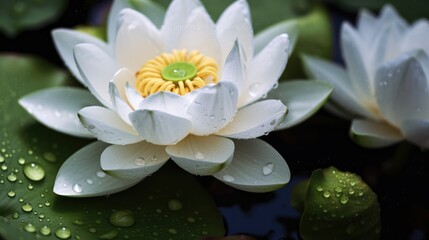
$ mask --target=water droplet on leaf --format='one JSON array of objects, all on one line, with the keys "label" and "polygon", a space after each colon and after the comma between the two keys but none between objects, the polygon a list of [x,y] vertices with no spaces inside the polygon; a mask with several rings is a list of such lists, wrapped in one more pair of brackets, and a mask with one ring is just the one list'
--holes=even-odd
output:
[{"label": "water droplet on leaf", "polygon": [[36,163],[27,163],[24,167],[24,175],[29,179],[33,181],[38,181],[42,180],[45,176],[45,172],[41,165],[40,165]]}]

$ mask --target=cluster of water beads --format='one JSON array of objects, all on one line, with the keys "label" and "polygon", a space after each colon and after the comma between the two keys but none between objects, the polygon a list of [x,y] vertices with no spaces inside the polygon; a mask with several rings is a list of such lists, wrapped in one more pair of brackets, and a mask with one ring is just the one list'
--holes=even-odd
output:
[{"label": "cluster of water beads", "polygon": [[[332,238],[341,239],[349,238],[354,235],[359,236],[364,230],[367,234],[378,235],[380,230],[380,224],[379,207],[376,196],[361,178],[354,174],[346,172],[341,172],[332,167],[324,170],[317,170],[313,173],[309,183],[309,188],[306,192],[304,212],[300,221],[306,235],[302,238],[314,239],[319,238],[324,239],[320,234],[327,237],[330,233]],[[344,231],[336,231],[333,235],[333,229],[344,229]]]}]

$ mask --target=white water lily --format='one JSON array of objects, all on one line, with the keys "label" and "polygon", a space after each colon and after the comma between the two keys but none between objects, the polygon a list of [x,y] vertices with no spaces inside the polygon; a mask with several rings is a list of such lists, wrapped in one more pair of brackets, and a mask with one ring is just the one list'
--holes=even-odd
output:
[{"label": "white water lily", "polygon": [[149,19],[140,13],[127,7],[127,2],[118,0],[113,4],[109,19],[108,44],[86,34],[71,30],[61,29],[53,31],[54,41],[61,56],[70,70],[91,92],[75,88],[53,88],[34,93],[21,99],[19,103],[44,124],[56,130],[79,137],[95,137],[99,140],[83,148],[66,160],[57,176],[53,191],[60,195],[71,196],[96,196],[117,192],[135,184],[156,171],[170,159],[188,172],[198,175],[212,175],[227,184],[246,191],[261,192],[274,190],[286,184],[290,178],[290,171],[283,157],[273,148],[263,141],[256,138],[276,129],[290,127],[306,119],[320,107],[332,90],[330,86],[316,82],[293,82],[280,85],[273,95],[282,98],[295,109],[290,118],[285,118],[287,108],[280,100],[270,99],[260,100],[275,86],[286,65],[289,54],[289,41],[287,33],[276,36],[258,53],[254,54],[254,41],[261,45],[267,38],[267,31],[263,40],[254,39],[248,5],[244,0],[236,1],[226,9],[215,24],[197,0],[173,0],[167,10],[162,28],[158,29]]},{"label": "white water lily", "polygon": [[428,59],[429,47],[429,24],[427,20],[420,20],[410,25],[403,20],[391,6],[384,6],[378,19],[366,11],[362,11],[358,19],[357,30],[347,23],[343,24],[341,31],[341,46],[346,68],[334,64],[314,57],[305,57],[304,61],[309,74],[313,77],[332,84],[335,88],[329,108],[333,113],[353,119],[350,131],[353,139],[359,144],[366,147],[382,147],[391,145],[405,139],[425,148],[429,147],[429,131],[427,131],[429,124],[429,95],[428,91],[429,65]]}]

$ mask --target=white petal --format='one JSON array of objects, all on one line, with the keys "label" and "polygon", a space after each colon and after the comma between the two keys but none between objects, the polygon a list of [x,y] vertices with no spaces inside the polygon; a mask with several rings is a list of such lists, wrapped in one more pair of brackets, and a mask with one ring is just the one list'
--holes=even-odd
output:
[{"label": "white petal", "polygon": [[407,119],[402,123],[402,127],[401,128],[404,133],[406,139],[411,142],[423,148],[429,148],[429,121],[427,120],[419,119],[421,120],[413,119]]},{"label": "white petal", "polygon": [[331,97],[335,104],[348,111],[356,115],[372,118],[373,114],[363,106],[355,92],[347,74],[343,68],[320,58],[308,56],[304,56],[303,59],[304,66],[308,75],[312,78],[326,82],[332,85],[335,89],[333,92]]},{"label": "white petal", "polygon": [[137,72],[146,62],[154,58],[162,53],[164,48],[161,34],[157,28],[143,15],[138,12],[131,9],[125,9],[121,11],[121,18],[122,22],[119,28],[115,44],[116,59],[119,66],[127,68],[133,72]]},{"label": "white petal", "polygon": [[234,117],[233,121],[224,128],[220,130],[217,134],[228,137],[232,138],[243,139],[249,139],[259,137],[273,131],[284,118],[287,111],[286,107],[281,101],[275,100],[265,100],[250,105],[240,109]]},{"label": "white petal", "polygon": [[118,20],[120,15],[120,11],[123,9],[132,7],[130,3],[130,1],[118,0],[114,0],[109,13],[107,27],[108,43],[113,44],[116,38],[118,27]]},{"label": "white petal", "polygon": [[109,52],[108,46],[102,41],[97,38],[81,32],[73,30],[63,29],[57,29],[52,31],[52,35],[55,46],[62,59],[77,80],[78,79],[82,84],[86,85],[86,84],[78,70],[73,56],[73,48],[77,45],[83,43],[89,43],[93,44],[98,47],[103,51],[107,53]]},{"label": "white petal", "polygon": [[429,114],[429,108],[426,106],[429,101],[429,95],[428,77],[425,72],[425,68],[429,65],[429,60],[427,55],[422,50],[411,54],[405,54],[400,58],[380,68],[376,76],[376,93],[378,106],[381,113],[388,121],[397,126],[400,126],[403,120],[407,118],[418,119],[425,119]]},{"label": "white petal", "polygon": [[272,40],[250,63],[247,70],[247,77],[244,88],[239,100],[239,107],[244,106],[257,100],[266,94],[276,85],[286,66],[289,54],[289,42],[287,34],[281,34]]},{"label": "white petal", "polygon": [[145,140],[153,144],[166,145],[174,144],[186,137],[190,132],[192,128],[192,122],[186,118],[181,117],[170,114],[165,112],[153,110],[138,110],[130,114],[130,120],[134,127]]},{"label": "white petal", "polygon": [[202,54],[212,58],[221,66],[223,62],[221,59],[220,43],[216,34],[216,27],[212,20],[203,7],[197,7],[191,14],[188,19],[180,37],[181,38],[176,39],[177,44],[173,46],[176,49],[186,49],[199,50]]},{"label": "white petal", "polygon": [[280,83],[278,88],[270,92],[268,98],[281,100],[288,108],[288,113],[282,122],[277,126],[276,130],[289,128],[298,124],[304,121],[314,114],[318,110],[320,109],[333,91],[333,87],[327,83],[315,81],[289,81]]},{"label": "white petal", "polygon": [[[360,35],[364,37],[364,39],[370,39],[370,36],[373,36],[378,26],[378,21],[376,17],[368,11],[364,9],[359,12],[359,16],[357,22],[357,27]],[[370,44],[367,42],[365,42],[365,44]],[[369,38],[365,38],[366,35]]]},{"label": "white petal", "polygon": [[114,82],[112,80],[109,85],[109,91],[113,107],[116,112],[123,121],[129,125],[131,125],[131,123],[128,116],[133,110],[131,108],[123,98],[121,98],[118,88]]},{"label": "white petal", "polygon": [[418,21],[410,27],[406,33],[404,35],[402,39],[401,49],[403,52],[407,52],[411,50],[420,49],[422,49],[429,53],[429,41],[426,40],[429,39],[429,24],[428,20],[424,19]]},{"label": "white petal", "polygon": [[241,53],[238,41],[237,40],[234,44],[233,48],[229,54],[226,60],[224,68],[222,74],[222,78],[219,82],[229,82],[233,83],[236,87],[238,91],[238,96],[240,96],[241,92],[242,87],[243,89],[244,82],[243,63],[241,57]]},{"label": "white petal", "polygon": [[217,31],[217,35],[220,40],[222,50],[223,60],[225,59],[233,47],[236,40],[238,40],[241,45],[243,52],[245,61],[252,59],[253,55],[254,46],[253,45],[253,31],[251,23],[249,6],[245,0],[238,0],[231,4],[221,15],[218,20],[216,25]]},{"label": "white petal", "polygon": [[161,91],[157,93],[150,95],[146,98],[140,103],[139,109],[146,110],[153,110],[165,112],[180,117],[187,118],[186,109],[189,104],[188,99],[180,95],[174,93]]},{"label": "white petal", "polygon": [[143,98],[135,88],[133,84],[131,82],[127,82],[125,86],[125,90],[128,101],[128,102],[132,107],[135,110],[139,108],[140,104],[143,100]]},{"label": "white petal", "polygon": [[344,58],[351,83],[352,88],[356,93],[356,97],[359,99],[364,99],[371,102],[374,102],[373,96],[374,88],[373,83],[368,74],[363,53],[365,52],[361,44],[362,41],[360,37],[350,24],[346,23],[342,25],[341,34],[341,46],[343,57]]},{"label": "white petal", "polygon": [[192,118],[192,133],[198,135],[208,135],[218,131],[231,121],[237,110],[237,96],[238,96],[236,87],[232,84],[228,82],[221,82],[213,86],[207,86],[202,89],[200,89],[198,95],[190,105],[187,111]]},{"label": "white petal", "polygon": [[109,109],[101,107],[93,106],[95,107],[87,107],[79,111],[79,117],[82,123],[95,137],[104,142],[114,144],[124,145],[138,142],[143,140],[138,136],[137,132],[129,125],[124,122],[118,115],[117,113]]},{"label": "white petal", "polygon": [[101,166],[103,170],[112,176],[125,179],[142,179],[157,171],[169,159],[169,155],[165,151],[165,146],[154,145],[144,141],[142,142],[126,146],[112,145],[105,149],[101,155]]},{"label": "white petal", "polygon": [[208,136],[204,137],[194,136],[191,135],[186,138],[175,145],[167,146],[166,151],[176,163],[178,165],[190,173],[198,175],[211,175],[222,170],[228,165],[232,158],[234,153],[234,143],[230,139],[214,136]]},{"label": "white petal", "polygon": [[91,133],[86,130],[80,122],[77,114],[79,110],[87,106],[101,105],[88,91],[76,88],[68,87],[59,87],[55,88],[47,89],[35,92],[25,96],[19,100],[19,104],[22,106],[39,121],[45,125],[57,131],[79,137],[93,137]]},{"label": "white petal", "polygon": [[215,177],[226,184],[241,190],[251,192],[264,192],[273,191],[283,186],[289,182],[290,178],[290,171],[287,164],[283,158],[275,149],[265,142],[259,139],[254,139],[250,140],[234,140],[235,146],[235,151],[233,160],[225,169],[215,174]]},{"label": "white petal", "polygon": [[78,44],[74,49],[74,55],[76,64],[82,76],[86,82],[89,89],[94,96],[102,103],[107,107],[111,107],[111,103],[109,93],[109,83],[118,69],[112,57],[107,54],[95,45],[89,44]]},{"label": "white petal", "polygon": [[255,54],[257,54],[274,38],[279,35],[284,33],[288,34],[290,43],[289,54],[292,53],[298,39],[299,32],[297,20],[293,19],[289,19],[278,23],[269,27],[258,33],[255,37],[254,42]]},{"label": "white petal", "polygon": [[167,49],[172,50],[177,46],[177,40],[180,39],[183,33],[183,29],[185,28],[188,18],[194,10],[202,4],[197,0],[173,0],[169,6],[166,13],[163,25],[161,29],[164,41],[167,45]]},{"label": "white petal", "polygon": [[111,81],[112,82],[117,86],[120,97],[125,100],[129,100],[128,99],[126,91],[126,86],[128,82],[132,85],[134,86],[135,82],[135,78],[132,72],[125,68],[121,68],[123,69],[120,69],[116,72]]},{"label": "white petal", "polygon": [[133,180],[128,180],[118,179],[110,176],[101,170],[100,163],[100,156],[104,149],[108,147],[108,144],[101,142],[94,142],[84,147],[75,153],[65,161],[58,172],[55,182],[54,188],[54,192],[59,195],[77,197],[86,197],[101,196],[118,192],[128,188],[138,183],[141,179]]},{"label": "white petal", "polygon": [[399,130],[383,122],[379,122],[366,120],[361,120],[355,119],[352,123],[350,131],[350,135],[353,140],[360,145],[365,147],[372,148],[377,148],[389,146],[403,140],[403,136]]}]

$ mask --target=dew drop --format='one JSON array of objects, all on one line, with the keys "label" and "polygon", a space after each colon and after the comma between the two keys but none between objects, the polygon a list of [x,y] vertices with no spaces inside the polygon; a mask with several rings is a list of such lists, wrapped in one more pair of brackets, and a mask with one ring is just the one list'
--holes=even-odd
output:
[{"label": "dew drop", "polygon": [[29,179],[33,181],[41,181],[45,176],[45,172],[41,165],[40,165],[36,163],[27,163],[24,167],[24,175]]},{"label": "dew drop", "polygon": [[248,92],[249,90],[249,95],[253,97],[254,97],[259,93],[260,85],[259,83],[254,83],[249,87]]},{"label": "dew drop", "polygon": [[106,173],[100,170],[101,171],[97,171],[96,173],[97,177],[102,178],[106,177]]},{"label": "dew drop", "polygon": [[173,199],[168,201],[168,208],[172,211],[177,211],[182,210],[183,206],[181,202],[179,200]]},{"label": "dew drop", "polygon": [[19,213],[15,212],[14,212],[12,216],[13,219],[18,219],[19,217]]},{"label": "dew drop", "polygon": [[210,115],[210,119],[213,120],[215,119],[215,116],[214,115]]},{"label": "dew drop", "polygon": [[119,227],[132,227],[130,226],[134,225],[135,221],[134,217],[131,211],[125,210],[117,210],[119,211],[115,211],[111,214],[109,218],[109,222],[113,225]]},{"label": "dew drop", "polygon": [[73,191],[75,191],[77,193],[81,193],[83,190],[82,186],[79,184],[74,184],[73,187]]},{"label": "dew drop", "polygon": [[5,158],[1,155],[0,156],[0,163],[1,163],[5,162]]},{"label": "dew drop", "polygon": [[28,184],[27,188],[30,190],[33,190],[34,188],[35,187],[31,184]]},{"label": "dew drop", "polygon": [[24,212],[28,212],[27,213],[32,211],[33,209],[32,205],[29,203],[27,203],[23,205],[22,204],[21,208]]},{"label": "dew drop", "polygon": [[6,164],[2,164],[1,166],[1,170],[6,171],[8,168]]},{"label": "dew drop", "polygon": [[56,162],[56,160],[57,160],[55,155],[51,152],[45,152],[43,155],[44,159],[50,162]]},{"label": "dew drop", "polygon": [[354,195],[355,191],[353,188],[349,188],[348,191],[348,193],[352,195],[353,193]]},{"label": "dew drop", "polygon": [[13,6],[11,10],[12,10],[11,12],[12,16],[19,17],[23,16],[28,10],[28,7],[26,3],[22,2],[16,2]]},{"label": "dew drop", "polygon": [[100,236],[99,235],[99,239],[109,239],[107,240],[115,239],[118,235],[119,234],[117,230],[112,230],[108,232]]},{"label": "dew drop", "polygon": [[323,187],[320,185],[318,186],[317,186],[316,190],[319,192],[323,191]]},{"label": "dew drop", "polygon": [[91,185],[92,183],[93,185],[93,180],[89,178],[87,179],[86,180],[87,184]]},{"label": "dew drop", "polygon": [[326,198],[329,198],[331,195],[330,191],[327,190],[323,192],[323,196]]},{"label": "dew drop", "polygon": [[80,220],[73,220],[72,222],[74,225],[81,226],[85,223],[84,222]]},{"label": "dew drop", "polygon": [[335,187],[335,189],[334,190],[339,193],[343,192],[342,191],[342,188],[340,187]]},{"label": "dew drop", "polygon": [[222,177],[224,181],[228,182],[232,182],[236,180],[235,179],[233,176],[229,175],[225,175]]},{"label": "dew drop", "polygon": [[11,182],[15,182],[17,180],[17,176],[13,173],[10,173],[7,177],[7,179]]},{"label": "dew drop", "polygon": [[187,221],[191,223],[195,223],[196,222],[195,218],[191,217],[189,217],[188,216]]},{"label": "dew drop", "polygon": [[145,159],[142,157],[137,157],[134,162],[135,165],[140,166],[145,165],[146,163]]},{"label": "dew drop", "polygon": [[45,201],[44,205],[47,207],[48,207],[52,204],[48,201]]},{"label": "dew drop", "polygon": [[92,227],[87,230],[91,233],[95,233],[98,231],[94,228]]},{"label": "dew drop", "polygon": [[264,176],[268,176],[269,175],[273,172],[274,166],[274,164],[273,163],[269,163],[265,165],[262,170]]},{"label": "dew drop", "polygon": [[25,164],[26,160],[25,159],[21,157],[21,158],[18,159],[18,164],[23,165]]},{"label": "dew drop", "polygon": [[174,235],[178,234],[178,231],[175,229],[172,228],[167,231],[171,234],[175,234]]},{"label": "dew drop", "polygon": [[198,153],[195,153],[195,158],[198,160],[203,160],[205,157],[203,153],[200,152],[196,152]]},{"label": "dew drop", "polygon": [[29,223],[28,222],[25,226],[24,224],[24,230],[27,232],[32,233],[36,232],[37,229],[36,228],[33,224]]},{"label": "dew drop", "polygon": [[6,194],[11,198],[12,198],[16,196],[16,195],[15,191],[11,190]]},{"label": "dew drop", "polygon": [[49,236],[51,234],[51,230],[48,226],[44,226],[42,227],[41,227],[39,231],[42,235],[47,236]]},{"label": "dew drop", "polygon": [[61,118],[62,117],[62,113],[60,111],[56,110],[54,112],[54,116],[58,118]]},{"label": "dew drop", "polygon": [[349,199],[347,195],[343,195],[340,197],[340,201],[342,204],[346,204],[347,203]]},{"label": "dew drop", "polygon": [[56,232],[55,230],[55,236],[60,239],[67,239],[71,237],[71,233],[70,229],[69,229],[65,227],[63,227],[59,228]]},{"label": "dew drop", "polygon": [[21,204],[24,200],[23,198],[19,198],[18,200]]},{"label": "dew drop", "polygon": [[276,124],[276,120],[274,118],[270,123],[271,126],[274,126]]}]

